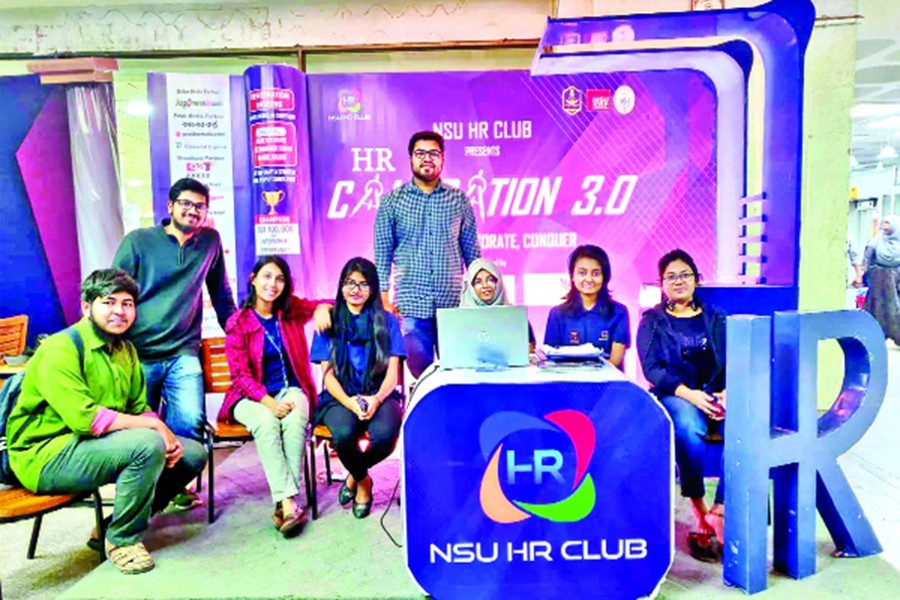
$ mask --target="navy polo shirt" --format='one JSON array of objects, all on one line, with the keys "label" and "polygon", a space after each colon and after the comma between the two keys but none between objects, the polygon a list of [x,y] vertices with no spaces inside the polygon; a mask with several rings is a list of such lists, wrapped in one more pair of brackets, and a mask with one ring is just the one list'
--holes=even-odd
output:
[{"label": "navy polo shirt", "polygon": [[585,310],[581,305],[568,312],[562,305],[552,308],[549,314],[546,329],[544,343],[553,347],[570,346],[591,343],[602,351],[604,358],[610,357],[612,343],[619,343],[630,347],[630,331],[628,310],[623,304],[613,301],[608,315],[602,315],[599,303],[590,310]]}]

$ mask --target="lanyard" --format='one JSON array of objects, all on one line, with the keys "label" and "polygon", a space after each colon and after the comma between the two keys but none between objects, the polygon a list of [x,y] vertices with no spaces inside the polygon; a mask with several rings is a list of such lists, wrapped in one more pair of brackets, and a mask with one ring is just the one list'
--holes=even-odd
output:
[{"label": "lanyard", "polygon": [[269,333],[265,326],[263,326],[263,330],[265,338],[274,348],[278,352],[280,360],[280,370],[284,388],[288,388],[288,381],[285,364],[286,357],[283,351],[283,345],[281,336],[279,323],[275,320],[275,337],[273,338]]}]

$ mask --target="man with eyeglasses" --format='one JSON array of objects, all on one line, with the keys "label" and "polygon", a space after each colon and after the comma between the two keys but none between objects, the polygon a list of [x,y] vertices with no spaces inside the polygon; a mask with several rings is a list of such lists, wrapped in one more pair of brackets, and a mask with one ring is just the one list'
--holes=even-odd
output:
[{"label": "man with eyeglasses", "polygon": [[[408,145],[413,179],[382,198],[375,221],[375,261],[382,287],[382,301],[386,309],[399,316],[407,354],[407,363],[413,376],[417,378],[433,362],[437,340],[436,309],[458,306],[464,270],[480,255],[475,218],[470,202],[464,193],[443,183],[440,178],[444,163],[444,138],[431,130],[413,134]],[[389,302],[390,277],[392,264],[395,272],[395,306]]]},{"label": "man with eyeglasses", "polygon": [[[138,229],[127,234],[114,257],[113,266],[124,270],[138,282],[141,290],[137,320],[128,335],[138,351],[147,384],[147,400],[153,410],[159,412],[162,394],[167,398],[160,417],[175,435],[201,441],[205,419],[205,400],[201,366],[198,356],[200,346],[203,305],[202,290],[205,282],[220,324],[224,329],[227,319],[236,309],[226,272],[223,247],[219,233],[213,228],[203,227],[209,207],[209,190],[202,182],[189,178],[181,178],[171,186],[167,207],[170,217],[157,226]],[[181,508],[188,508],[199,503],[195,494],[186,492],[176,497],[174,503]]]}]

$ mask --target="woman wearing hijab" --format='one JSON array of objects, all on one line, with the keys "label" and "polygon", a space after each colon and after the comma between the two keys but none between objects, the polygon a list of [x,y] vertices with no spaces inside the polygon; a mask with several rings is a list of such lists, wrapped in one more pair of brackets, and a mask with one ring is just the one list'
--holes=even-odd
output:
[{"label": "woman wearing hijab", "polygon": [[[464,285],[460,300],[460,307],[478,307],[507,306],[511,305],[506,296],[502,278],[499,269],[495,263],[487,259],[477,258],[470,265],[465,277]],[[530,322],[528,326],[529,344],[529,352],[534,352],[535,338]]]},{"label": "woman wearing hijab", "polygon": [[881,233],[870,241],[865,251],[864,262],[869,287],[864,306],[865,310],[874,316],[881,326],[886,338],[890,338],[894,343],[900,345],[900,298],[898,298],[898,282],[900,282],[900,217],[888,216],[882,220]]}]

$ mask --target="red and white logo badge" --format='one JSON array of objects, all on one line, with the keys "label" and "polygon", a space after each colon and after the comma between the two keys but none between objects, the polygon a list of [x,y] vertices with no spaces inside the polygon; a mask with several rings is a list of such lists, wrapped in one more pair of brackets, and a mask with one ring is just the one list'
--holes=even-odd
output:
[{"label": "red and white logo badge", "polygon": [[575,86],[569,86],[562,91],[562,107],[565,112],[571,116],[579,113],[582,109],[582,92]]},{"label": "red and white logo badge", "polygon": [[611,107],[611,100],[612,94],[610,89],[590,89],[586,91],[587,101],[587,111],[608,111]]}]

